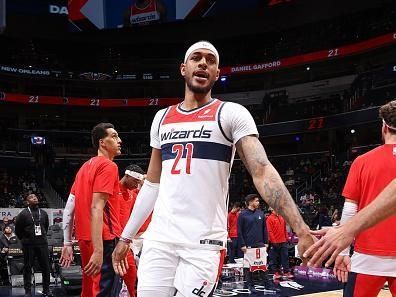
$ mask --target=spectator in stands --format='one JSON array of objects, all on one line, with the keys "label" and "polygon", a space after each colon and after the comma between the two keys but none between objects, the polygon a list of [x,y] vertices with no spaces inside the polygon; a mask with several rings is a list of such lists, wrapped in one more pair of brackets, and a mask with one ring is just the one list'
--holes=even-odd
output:
[{"label": "spectator in stands", "polygon": [[334,207],[334,205],[331,205],[328,211],[328,215],[332,217],[335,210]]},{"label": "spectator in stands", "polygon": [[14,233],[15,231],[16,219],[16,215],[15,218],[14,216],[10,224],[10,225]]},{"label": "spectator in stands", "polygon": [[5,216],[0,224],[0,230],[1,228],[0,232],[1,231],[3,232],[5,228],[6,227],[10,225],[9,218]]},{"label": "spectator in stands", "polygon": [[300,196],[300,200],[299,198],[301,205],[305,205],[307,200],[309,199],[309,192],[307,189],[304,194],[305,195]]},{"label": "spectator in stands", "polygon": [[289,271],[288,250],[288,236],[286,228],[286,223],[284,219],[277,212],[270,208],[271,213],[266,222],[269,238],[269,264],[270,268],[274,273],[274,278],[278,279],[282,277],[281,270],[280,268],[282,267],[284,276],[288,278],[294,278],[293,274]]},{"label": "spectator in stands", "polygon": [[319,229],[321,229],[323,227],[333,226],[332,225],[331,217],[328,214],[328,209],[326,207],[322,207],[319,212]]},{"label": "spectator in stands", "polygon": [[337,193],[335,192],[333,187],[331,187],[329,188],[328,199],[333,202],[334,201],[337,199]]},{"label": "spectator in stands", "polygon": [[22,210],[18,215],[16,219],[16,224],[15,233],[22,242],[24,257],[24,279],[25,297],[31,297],[31,283],[32,269],[36,256],[42,271],[43,287],[43,291],[42,296],[53,296],[49,289],[50,281],[50,272],[49,257],[47,237],[46,238],[49,226],[49,221],[48,214],[43,210],[38,207],[39,203],[36,194],[29,194],[26,198],[28,205],[28,207]]},{"label": "spectator in stands", "polygon": [[293,176],[294,174],[294,170],[290,167],[289,167],[286,172],[285,174],[289,176]]},{"label": "spectator in stands", "polygon": [[295,183],[295,181],[293,177],[291,175],[290,177],[289,175],[288,180],[287,180],[283,183],[287,186],[293,186]]},{"label": "spectator in stands", "polygon": [[314,197],[309,190],[306,190],[305,194],[304,195],[300,197],[301,206],[304,212],[311,211],[311,209],[313,205]]},{"label": "spectator in stands", "polygon": [[310,211],[310,228],[316,230],[318,228],[319,222],[319,216],[320,214],[318,210],[315,206],[313,206]]},{"label": "spectator in stands", "polygon": [[15,208],[17,205],[14,193],[9,193],[9,197],[8,198],[9,202],[9,206],[7,207],[11,208]]},{"label": "spectator in stands", "polygon": [[15,235],[13,231],[11,226],[6,226],[4,229],[3,233],[4,237],[7,241],[8,242],[10,241],[11,237],[15,236]]},{"label": "spectator in stands", "polygon": [[341,215],[339,211],[337,210],[339,209],[335,209],[333,215],[331,216],[332,226],[336,226],[340,225]]},{"label": "spectator in stands", "polygon": [[227,247],[229,259],[229,263],[235,263],[235,257],[238,257],[239,254],[238,249],[238,218],[240,213],[241,207],[240,203],[236,201],[233,205],[231,210],[228,214],[227,224],[228,230],[228,242]]},{"label": "spectator in stands", "polygon": [[9,245],[9,243],[15,235],[14,236],[13,231],[10,226],[6,226],[3,233],[0,232],[0,270],[1,284],[5,286],[10,285],[6,263],[6,259],[8,251]]}]

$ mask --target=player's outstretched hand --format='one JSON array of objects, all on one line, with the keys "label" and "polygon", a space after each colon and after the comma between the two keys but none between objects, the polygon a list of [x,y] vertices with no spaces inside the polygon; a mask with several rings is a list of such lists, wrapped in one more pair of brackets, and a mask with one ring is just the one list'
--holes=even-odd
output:
[{"label": "player's outstretched hand", "polygon": [[325,264],[326,267],[329,267],[336,259],[340,252],[347,248],[352,242],[354,238],[354,234],[351,232],[343,225],[338,227],[324,228],[320,230],[316,231],[311,231],[311,233],[315,235],[319,235],[324,236],[308,249],[304,254],[305,257],[310,258],[308,265],[317,267],[321,266],[324,261],[329,258]]},{"label": "player's outstretched hand", "polygon": [[126,257],[129,250],[130,249],[129,245],[130,244],[123,241],[119,241],[116,246],[112,254],[112,258],[113,268],[116,274],[118,274],[121,276],[123,276],[127,273],[128,265]]},{"label": "player's outstretched hand", "polygon": [[351,260],[349,256],[337,256],[335,262],[334,268],[333,271],[335,275],[336,275],[338,280],[344,283],[346,283],[348,279],[348,273],[351,269]]},{"label": "player's outstretched hand", "polygon": [[94,251],[88,263],[84,268],[84,273],[88,275],[89,276],[94,276],[100,272],[103,262],[103,252],[98,252]]},{"label": "player's outstretched hand", "polygon": [[72,263],[74,258],[73,255],[73,247],[70,245],[64,245],[61,252],[61,256],[59,262],[61,266],[66,268],[70,267],[71,263]]}]

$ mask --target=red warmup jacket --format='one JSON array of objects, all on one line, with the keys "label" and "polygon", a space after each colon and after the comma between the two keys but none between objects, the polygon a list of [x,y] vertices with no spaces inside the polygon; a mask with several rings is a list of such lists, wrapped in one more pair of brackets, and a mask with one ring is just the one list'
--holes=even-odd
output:
[{"label": "red warmup jacket", "polygon": [[233,213],[230,211],[228,215],[228,221],[227,219],[228,227],[228,235],[230,238],[234,238],[238,237],[238,229],[237,225],[239,214],[240,212]]},{"label": "red warmup jacket", "polygon": [[269,243],[283,243],[288,241],[288,237],[286,229],[286,223],[284,219],[279,215],[276,215],[272,213],[267,219],[266,221],[268,234],[269,234]]}]

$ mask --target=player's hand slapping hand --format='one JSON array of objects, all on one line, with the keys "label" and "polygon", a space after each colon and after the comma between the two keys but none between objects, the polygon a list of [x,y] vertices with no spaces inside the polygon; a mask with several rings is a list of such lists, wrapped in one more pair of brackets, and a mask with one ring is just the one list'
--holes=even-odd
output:
[{"label": "player's hand slapping hand", "polygon": [[324,266],[329,267],[336,259],[340,252],[347,248],[352,242],[354,238],[354,234],[347,229],[345,225],[338,227],[324,228],[320,230],[316,231],[311,231],[312,234],[318,235],[322,235],[323,237],[308,249],[303,255],[308,258],[312,257],[307,265],[318,267],[322,265],[323,261],[328,259]]},{"label": "player's hand slapping hand", "polygon": [[94,251],[88,263],[84,268],[84,273],[88,275],[89,276],[93,276],[99,273],[101,269],[103,262],[103,252],[100,252]]},{"label": "player's hand slapping hand", "polygon": [[116,246],[112,254],[112,258],[113,268],[116,274],[120,274],[118,275],[123,276],[127,273],[128,265],[126,257],[128,252],[130,248],[128,243],[123,241],[119,241]]},{"label": "player's hand slapping hand", "polygon": [[309,233],[308,231],[307,233],[302,236],[299,236],[298,243],[298,252],[302,261],[302,265],[305,266],[306,266],[309,259],[305,257],[304,256],[305,251],[314,244],[317,240],[317,238]]},{"label": "player's hand slapping hand", "polygon": [[61,266],[66,268],[70,266],[73,261],[74,257],[73,256],[73,247],[70,245],[66,245],[62,247],[61,256],[59,262]]}]

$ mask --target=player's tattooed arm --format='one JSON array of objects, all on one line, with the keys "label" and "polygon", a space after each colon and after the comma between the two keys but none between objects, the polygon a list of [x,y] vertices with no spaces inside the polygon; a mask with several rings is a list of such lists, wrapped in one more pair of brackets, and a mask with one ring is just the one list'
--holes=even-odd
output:
[{"label": "player's tattooed arm", "polygon": [[236,146],[238,154],[251,175],[255,186],[257,190],[266,203],[281,215],[288,223],[291,226],[298,236],[309,234],[309,228],[304,222],[298,210],[296,205],[289,192],[285,186],[280,176],[268,159],[267,155],[264,148],[256,136],[244,136],[237,142]]}]

